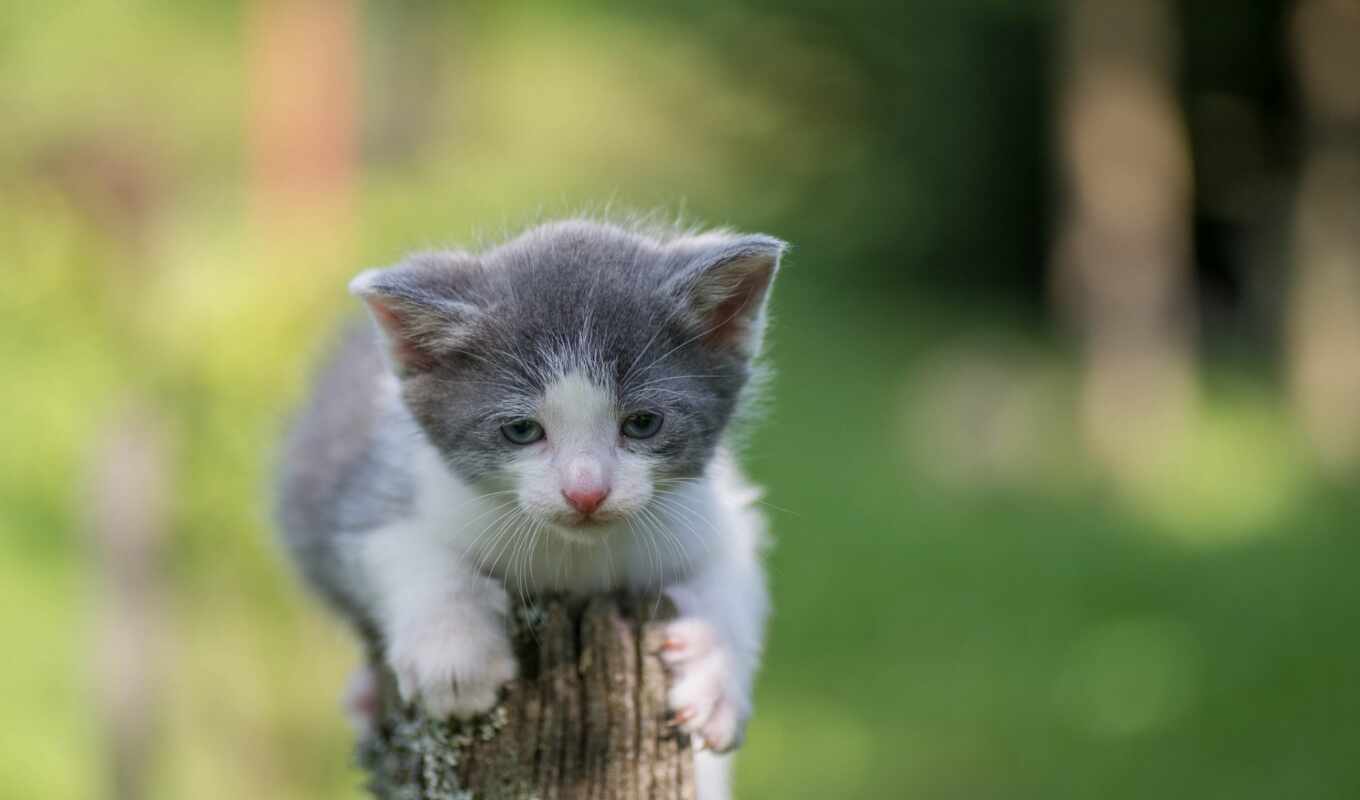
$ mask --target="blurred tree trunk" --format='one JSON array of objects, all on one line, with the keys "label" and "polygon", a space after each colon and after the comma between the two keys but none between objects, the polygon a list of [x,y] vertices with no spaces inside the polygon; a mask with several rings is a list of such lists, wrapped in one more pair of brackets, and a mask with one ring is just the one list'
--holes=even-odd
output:
[{"label": "blurred tree trunk", "polygon": [[1191,176],[1187,138],[1173,83],[1177,60],[1172,11],[1165,0],[1067,0],[1064,6],[1063,58],[1059,61],[1057,142],[1065,192],[1053,272],[1053,293],[1061,313],[1079,332],[1083,359],[1082,426],[1093,453],[1119,472],[1153,470],[1168,438],[1184,430],[1194,397],[1194,311],[1191,299],[1190,248]]},{"label": "blurred tree trunk", "polygon": [[96,698],[109,764],[110,797],[116,800],[133,800],[147,796],[160,706],[161,664],[165,656],[168,589],[161,573],[161,559],[168,532],[168,501],[170,494],[169,447],[164,422],[146,403],[134,403],[112,419],[92,458],[88,500],[88,518],[96,577]]},{"label": "blurred tree trunk", "polygon": [[254,215],[272,238],[297,237],[297,226],[338,239],[351,229],[358,149],[359,10],[354,0],[254,0],[249,14],[248,61],[250,69],[249,124],[250,197]]},{"label": "blurred tree trunk", "polygon": [[1291,387],[1305,430],[1325,464],[1336,469],[1352,467],[1360,460],[1360,0],[1303,0],[1295,7],[1292,34],[1298,77],[1305,108],[1307,130],[1301,180],[1295,199],[1293,226],[1294,279],[1288,312],[1288,347]]},{"label": "blurred tree trunk", "polygon": [[379,726],[360,743],[360,761],[370,774],[370,790],[383,800],[474,797],[478,800],[694,800],[694,757],[689,738],[672,730],[666,722],[666,674],[655,652],[657,631],[646,624],[657,617],[650,598],[599,597],[579,602],[556,599],[515,609],[515,636],[522,676],[508,686],[502,703],[488,716],[469,722],[436,721],[399,702],[391,675],[383,670]]}]

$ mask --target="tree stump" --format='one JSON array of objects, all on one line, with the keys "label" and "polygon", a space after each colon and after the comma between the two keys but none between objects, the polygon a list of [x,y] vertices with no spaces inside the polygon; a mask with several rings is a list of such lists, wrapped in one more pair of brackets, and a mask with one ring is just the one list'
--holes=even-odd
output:
[{"label": "tree stump", "polygon": [[359,761],[370,774],[369,791],[386,800],[695,800],[691,739],[667,724],[665,669],[656,654],[659,632],[647,623],[673,615],[673,609],[663,600],[613,595],[579,599],[552,597],[514,609],[512,631],[522,675],[505,688],[500,704],[487,715],[468,721],[437,721],[399,700],[391,673],[383,666],[379,724],[359,745]]}]

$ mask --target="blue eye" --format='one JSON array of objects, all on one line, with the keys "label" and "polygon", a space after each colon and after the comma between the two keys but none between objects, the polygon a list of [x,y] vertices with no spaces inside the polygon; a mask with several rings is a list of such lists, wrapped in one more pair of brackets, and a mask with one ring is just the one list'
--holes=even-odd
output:
[{"label": "blue eye", "polygon": [[501,430],[506,439],[517,445],[527,445],[541,440],[544,436],[544,430],[539,423],[531,419],[520,419],[501,426]]},{"label": "blue eye", "polygon": [[656,435],[662,424],[663,418],[659,413],[641,412],[629,416],[624,421],[621,429],[624,436],[636,439],[646,439]]}]

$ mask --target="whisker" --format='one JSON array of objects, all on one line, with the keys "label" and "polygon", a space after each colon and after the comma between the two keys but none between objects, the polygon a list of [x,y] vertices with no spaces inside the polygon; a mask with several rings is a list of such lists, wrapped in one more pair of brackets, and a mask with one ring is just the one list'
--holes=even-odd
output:
[{"label": "whisker", "polygon": [[566,557],[559,562],[559,567],[557,579],[559,585],[563,583],[566,567],[569,565],[574,568],[575,548],[569,542],[562,548]]},{"label": "whisker", "polygon": [[513,564],[513,555],[518,545],[518,531],[523,527],[525,516],[520,512],[512,519],[503,538],[503,546],[498,549],[494,560],[491,565],[490,574],[499,574],[499,566],[502,558],[509,557],[504,575],[508,580]]},{"label": "whisker", "polygon": [[484,535],[489,536],[485,546],[476,560],[476,568],[479,573],[486,574],[489,560],[494,550],[498,549],[503,541],[502,537],[508,521],[513,515],[515,511],[511,510],[496,519]]},{"label": "whisker", "polygon": [[642,528],[644,536],[642,537],[647,549],[649,560],[653,566],[654,576],[654,581],[656,588],[656,596],[653,606],[652,616],[654,617],[658,614],[665,577],[665,571],[663,562],[656,539],[656,534],[647,525]]},{"label": "whisker", "polygon": [[648,519],[662,537],[660,541],[668,544],[682,564],[686,566],[690,561],[689,554],[681,540],[675,536],[653,510],[644,507],[638,512]]},{"label": "whisker", "polygon": [[660,607],[663,597],[666,576],[657,533],[649,525],[646,529],[649,548],[656,565],[655,586],[656,587],[652,613],[652,618],[656,618],[659,614]]},{"label": "whisker", "polygon": [[481,512],[463,523],[463,527],[470,527],[471,523],[483,518],[489,514],[508,507],[515,504],[515,500],[503,500],[499,502],[492,504]]},{"label": "whisker", "polygon": [[796,517],[800,517],[802,516],[799,512],[779,506],[759,498],[754,501],[761,505],[771,509],[792,515]]},{"label": "whisker", "polygon": [[706,537],[700,536],[699,531],[695,529],[692,523],[697,522],[706,532],[716,532],[716,525],[697,511],[686,506],[677,499],[665,497],[663,493],[658,493],[653,496],[653,500],[660,509],[669,511],[676,515],[676,521],[685,525],[695,539],[704,549],[707,555],[709,551],[709,545]]},{"label": "whisker", "polygon": [[516,532],[520,542],[516,547],[517,561],[524,566],[514,568],[517,573],[519,588],[519,595],[521,606],[525,607],[529,605],[528,596],[530,592],[527,574],[528,569],[531,565],[531,535],[538,525],[537,521],[525,516],[526,522],[522,533]]},{"label": "whisker", "polygon": [[[537,523],[532,534],[532,538],[530,548],[532,555],[537,556],[538,538],[543,534],[546,529],[546,523],[540,520]],[[533,576],[533,571],[535,559],[529,563],[529,573],[530,581],[536,590],[538,585]]]},{"label": "whisker", "polygon": [[509,576],[511,572],[515,571],[517,562],[525,540],[524,534],[533,521],[527,514],[521,514],[510,534],[510,545],[507,549],[506,575]]},{"label": "whisker", "polygon": [[721,375],[713,374],[686,374],[688,375],[668,376],[664,376],[650,380],[637,386],[628,388],[632,391],[640,391],[657,384],[669,381],[695,379],[723,377]]},{"label": "whisker", "polygon": [[524,387],[518,387],[507,383],[492,381],[485,381],[460,378],[455,381],[460,384],[468,384],[489,386],[512,392],[518,392],[523,391]]},{"label": "whisker", "polygon": [[649,563],[653,565],[656,588],[656,597],[653,607],[652,618],[658,614],[662,584],[660,559],[654,543],[652,534],[644,527],[640,529],[634,525],[633,515],[623,518],[632,537],[642,541],[646,546]]},{"label": "whisker", "polygon": [[657,478],[653,480],[654,485],[669,486],[677,486],[701,483],[706,478],[698,477],[682,477],[680,478]]},{"label": "whisker", "polygon": [[606,581],[609,588],[612,588],[614,583],[613,570],[613,558],[612,549],[607,541],[601,543],[603,549],[606,556],[606,562],[607,570]]},{"label": "whisker", "polygon": [[625,373],[619,383],[626,385],[627,380],[631,376],[636,365],[647,352],[660,334],[668,326],[665,324],[671,321],[669,316],[653,333],[642,350],[634,357]]},{"label": "whisker", "polygon": [[[653,480],[654,485],[666,487],[674,487],[698,483],[706,479],[700,477],[693,478],[659,478]],[[762,498],[755,498],[753,502],[774,510],[795,516],[802,517],[801,513],[795,510],[780,506]],[[675,495],[675,488],[657,494],[664,494]]]},{"label": "whisker", "polygon": [[462,554],[464,558],[468,557],[472,552],[475,547],[497,522],[503,517],[505,513],[510,513],[507,510],[515,505],[515,501],[507,501],[497,505],[469,520],[469,528],[471,522],[497,512],[505,512],[488,523],[470,543],[464,547]]},{"label": "whisker", "polygon": [[538,595],[538,585],[534,577],[533,572],[538,553],[538,538],[543,531],[544,523],[540,520],[535,519],[525,536],[526,542],[524,562],[525,566],[523,573],[525,586],[525,592],[522,598],[525,606],[529,606],[531,601],[536,602]]},{"label": "whisker", "polygon": [[[477,569],[484,574],[495,574],[495,566],[499,561],[501,553],[510,540],[508,535],[509,527],[517,521],[521,510],[517,507],[498,519],[498,524],[492,539],[492,544],[479,560]],[[494,555],[495,561],[490,564],[489,570],[487,562]]]}]

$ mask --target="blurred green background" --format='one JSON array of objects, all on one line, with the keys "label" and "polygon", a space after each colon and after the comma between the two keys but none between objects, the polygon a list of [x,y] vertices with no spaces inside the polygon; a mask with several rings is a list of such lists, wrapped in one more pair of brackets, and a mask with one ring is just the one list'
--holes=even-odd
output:
[{"label": "blurred green background", "polygon": [[1360,791],[1360,654],[1356,473],[1360,440],[1360,4],[1350,0],[1099,0],[546,2],[492,4],[119,0],[5,2],[0,14],[0,342],[0,624],[7,632],[1,663],[0,798],[322,798],[362,796],[337,698],[356,652],[344,633],[302,594],[274,546],[267,514],[269,451],[329,329],[355,306],[343,289],[350,275],[416,248],[490,240],[536,220],[581,210],[638,209],[775,234],[795,243],[775,295],[773,399],[745,460],[768,492],[776,615],[737,783],[744,798],[1354,798]]}]

